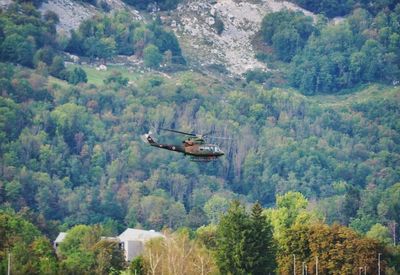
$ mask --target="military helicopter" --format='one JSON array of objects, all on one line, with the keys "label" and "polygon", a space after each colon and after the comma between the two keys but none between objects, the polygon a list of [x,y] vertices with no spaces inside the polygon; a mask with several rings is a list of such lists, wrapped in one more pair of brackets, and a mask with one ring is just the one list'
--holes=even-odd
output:
[{"label": "military helicopter", "polygon": [[[188,136],[188,138],[183,141],[182,140],[182,144],[164,144],[158,143],[153,139],[151,132],[147,133],[142,136],[143,141],[144,141],[150,145],[155,147],[172,151],[178,152],[191,156],[192,161],[206,162],[214,160],[225,154],[218,145],[206,143],[204,138],[208,135],[203,135],[199,134],[189,133],[175,130],[160,128],[160,130],[167,131]],[[221,137],[215,137],[213,138],[228,139]]]}]

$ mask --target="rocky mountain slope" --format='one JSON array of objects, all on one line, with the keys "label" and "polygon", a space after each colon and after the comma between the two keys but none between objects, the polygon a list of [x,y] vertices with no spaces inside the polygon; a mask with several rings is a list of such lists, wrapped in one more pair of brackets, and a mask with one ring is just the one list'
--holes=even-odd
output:
[{"label": "rocky mountain slope", "polygon": [[[59,32],[64,33],[68,35],[71,29],[77,29],[80,23],[85,20],[97,14],[103,12],[99,10],[99,9],[92,5],[77,1],[65,0],[49,0],[43,3],[40,9],[43,13],[49,10],[57,13],[60,19],[60,22],[57,27]],[[129,11],[132,15],[132,20],[143,20],[143,18],[137,10],[126,4],[120,0],[104,0],[110,6],[111,10],[124,10]]]},{"label": "rocky mountain slope", "polygon": [[[182,46],[188,59],[193,62],[197,61],[199,66],[206,66],[214,64],[219,64],[225,66],[227,70],[233,74],[241,74],[250,69],[259,68],[266,69],[265,65],[254,58],[255,53],[252,46],[251,41],[255,33],[259,32],[261,20],[267,13],[278,11],[283,9],[302,10],[291,3],[284,1],[267,0],[259,1],[247,1],[219,0],[214,2],[208,1],[193,1],[185,2],[179,5],[176,11],[172,12],[170,16],[163,17],[165,23],[169,24],[180,38]],[[217,20],[223,21],[224,29],[219,36],[216,29]],[[307,15],[312,15],[310,12],[304,11]]]},{"label": "rocky mountain slope", "polygon": [[[286,1],[272,0],[239,1],[231,0],[210,0],[206,1],[198,0],[187,0],[180,4],[176,10],[161,13],[164,24],[170,27],[178,36],[186,59],[191,67],[207,69],[213,66],[227,71],[232,75],[240,75],[248,70],[257,68],[268,69],[264,64],[255,59],[255,53],[251,41],[255,33],[259,31],[261,21],[265,14],[285,9],[300,10],[300,8]],[[68,35],[71,29],[76,29],[82,21],[102,12],[94,6],[82,2],[69,0],[49,0],[41,5],[40,9],[43,13],[49,10],[56,12],[60,18],[60,22],[57,27],[59,32]],[[111,11],[124,9],[130,12],[133,20],[144,20],[155,16],[154,12],[150,13],[139,11],[119,0],[105,0],[110,7]],[[218,34],[216,23],[223,24],[223,32]],[[0,7],[9,4],[11,0],[0,0]],[[303,10],[308,16],[313,14]]]}]

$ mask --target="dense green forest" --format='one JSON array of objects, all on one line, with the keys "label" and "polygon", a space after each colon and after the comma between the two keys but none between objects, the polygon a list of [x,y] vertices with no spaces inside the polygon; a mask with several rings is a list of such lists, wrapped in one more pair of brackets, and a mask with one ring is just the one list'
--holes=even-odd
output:
[{"label": "dense green forest", "polygon": [[[291,273],[291,258],[294,253],[312,269],[315,256],[320,257],[321,273],[353,274],[362,265],[376,272],[376,254],[383,253],[382,267],[389,274],[399,272],[400,254],[395,233],[400,221],[400,86],[400,6],[389,1],[372,6],[364,1],[329,1],[348,6],[338,15],[348,15],[336,25],[321,15],[315,21],[299,12],[283,11],[269,14],[264,18],[259,35],[264,44],[273,50],[256,54],[277,69],[268,72],[249,71],[243,79],[213,76],[191,68],[186,62],[177,37],[165,28],[159,17],[148,23],[132,21],[124,11],[87,19],[68,38],[57,35],[58,16],[50,11],[42,15],[31,3],[14,3],[0,13],[0,271],[5,274],[9,250],[14,256],[15,272],[19,274],[88,274],[92,272],[103,274],[125,269],[119,249],[99,240],[100,236],[115,236],[127,227],[161,230],[169,228],[171,240],[191,248],[193,261],[182,274],[196,273],[199,258],[209,272],[241,274]],[[213,163],[196,163],[181,155],[149,147],[141,141],[140,135],[152,130],[159,141],[180,142],[179,137],[158,130],[169,128],[227,138],[213,141],[222,147],[226,155]],[[90,62],[99,59],[105,61],[118,55],[134,55],[144,63],[139,72],[110,68],[99,81],[94,81],[88,66],[64,64],[70,52]],[[156,241],[128,269],[171,274],[167,254],[175,252],[174,242],[160,243]],[[50,242],[59,232],[68,230],[71,234],[57,259]],[[329,5],[310,9],[332,17]],[[159,253],[162,264],[157,267],[151,265],[152,253]],[[277,74],[285,80],[276,83]],[[113,255],[111,262],[105,255]]]},{"label": "dense green forest", "polygon": [[[109,58],[118,54],[123,55],[135,55],[141,57],[151,66],[157,67],[163,59],[163,54],[170,58],[167,62],[178,63],[184,63],[179,44],[175,35],[171,32],[164,30],[159,19],[154,21],[150,24],[146,25],[137,21],[131,21],[128,13],[124,12],[114,13],[112,17],[104,15],[87,20],[82,23],[77,31],[72,31],[70,40],[69,40],[65,50],[74,54],[81,56],[87,56],[93,58]],[[150,50],[153,46],[153,52]]]},{"label": "dense green forest", "polygon": [[150,10],[154,9],[155,10],[159,9],[164,10],[168,10],[175,9],[177,6],[181,1],[179,0],[158,0],[154,1],[144,0],[122,0],[126,3],[135,7],[139,9],[145,9]]},{"label": "dense green forest", "polygon": [[356,0],[339,0],[335,1],[327,0],[291,0],[290,2],[295,3],[304,8],[315,13],[322,14],[326,16],[331,18],[337,16],[342,16],[347,15],[352,12],[356,8],[362,8],[367,10],[372,13],[377,13],[387,8],[392,8],[398,3],[394,0]]},{"label": "dense green forest", "polygon": [[[334,24],[323,17],[319,17],[314,20],[300,12],[295,12],[286,10],[269,14],[263,19],[261,31],[262,38],[273,50],[276,59],[290,64],[287,74],[287,79],[292,86],[299,89],[303,93],[309,95],[321,93],[335,93],[356,87],[361,84],[375,82],[390,84],[397,83],[400,75],[400,31],[399,27],[400,17],[400,4],[391,9],[386,8],[375,15],[364,9],[359,8],[354,10],[348,17]],[[259,56],[270,61],[271,57],[266,56],[260,51]]]}]

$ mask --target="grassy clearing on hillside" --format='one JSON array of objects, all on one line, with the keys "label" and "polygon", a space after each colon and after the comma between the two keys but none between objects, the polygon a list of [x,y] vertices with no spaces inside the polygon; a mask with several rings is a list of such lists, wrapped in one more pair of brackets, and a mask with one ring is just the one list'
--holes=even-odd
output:
[{"label": "grassy clearing on hillside", "polygon": [[88,83],[93,84],[94,84],[98,86],[105,84],[102,82],[114,72],[119,72],[124,77],[128,78],[129,81],[135,81],[141,78],[142,77],[142,73],[128,69],[127,67],[118,65],[107,65],[107,70],[103,71],[99,70],[96,70],[96,67],[91,66],[87,65],[71,65],[69,66],[73,68],[76,67],[80,67],[86,72],[88,80]]},{"label": "grassy clearing on hillside", "polygon": [[318,103],[327,107],[342,107],[346,105],[356,103],[354,102],[368,101],[374,99],[374,98],[391,97],[395,96],[396,94],[400,94],[400,86],[391,86],[376,84],[372,84],[374,85],[364,86],[360,87],[357,91],[353,91],[350,93],[335,95],[320,95],[308,97],[309,98],[317,103]]},{"label": "grassy clearing on hillside", "polygon": [[69,85],[67,81],[63,80],[60,79],[52,76],[49,76],[48,79],[48,85],[49,87],[53,85],[57,85],[64,88],[68,86]]}]

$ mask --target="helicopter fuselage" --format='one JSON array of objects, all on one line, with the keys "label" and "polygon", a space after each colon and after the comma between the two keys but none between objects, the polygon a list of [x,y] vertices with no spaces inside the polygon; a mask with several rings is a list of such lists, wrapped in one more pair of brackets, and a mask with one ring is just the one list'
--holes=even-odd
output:
[{"label": "helicopter fuselage", "polygon": [[178,152],[195,157],[200,159],[209,160],[215,159],[225,154],[218,145],[205,143],[204,139],[198,138],[189,138],[183,141],[182,144],[163,144],[155,142],[152,137],[148,134],[146,134],[146,138],[149,144],[155,147],[172,151]]}]

